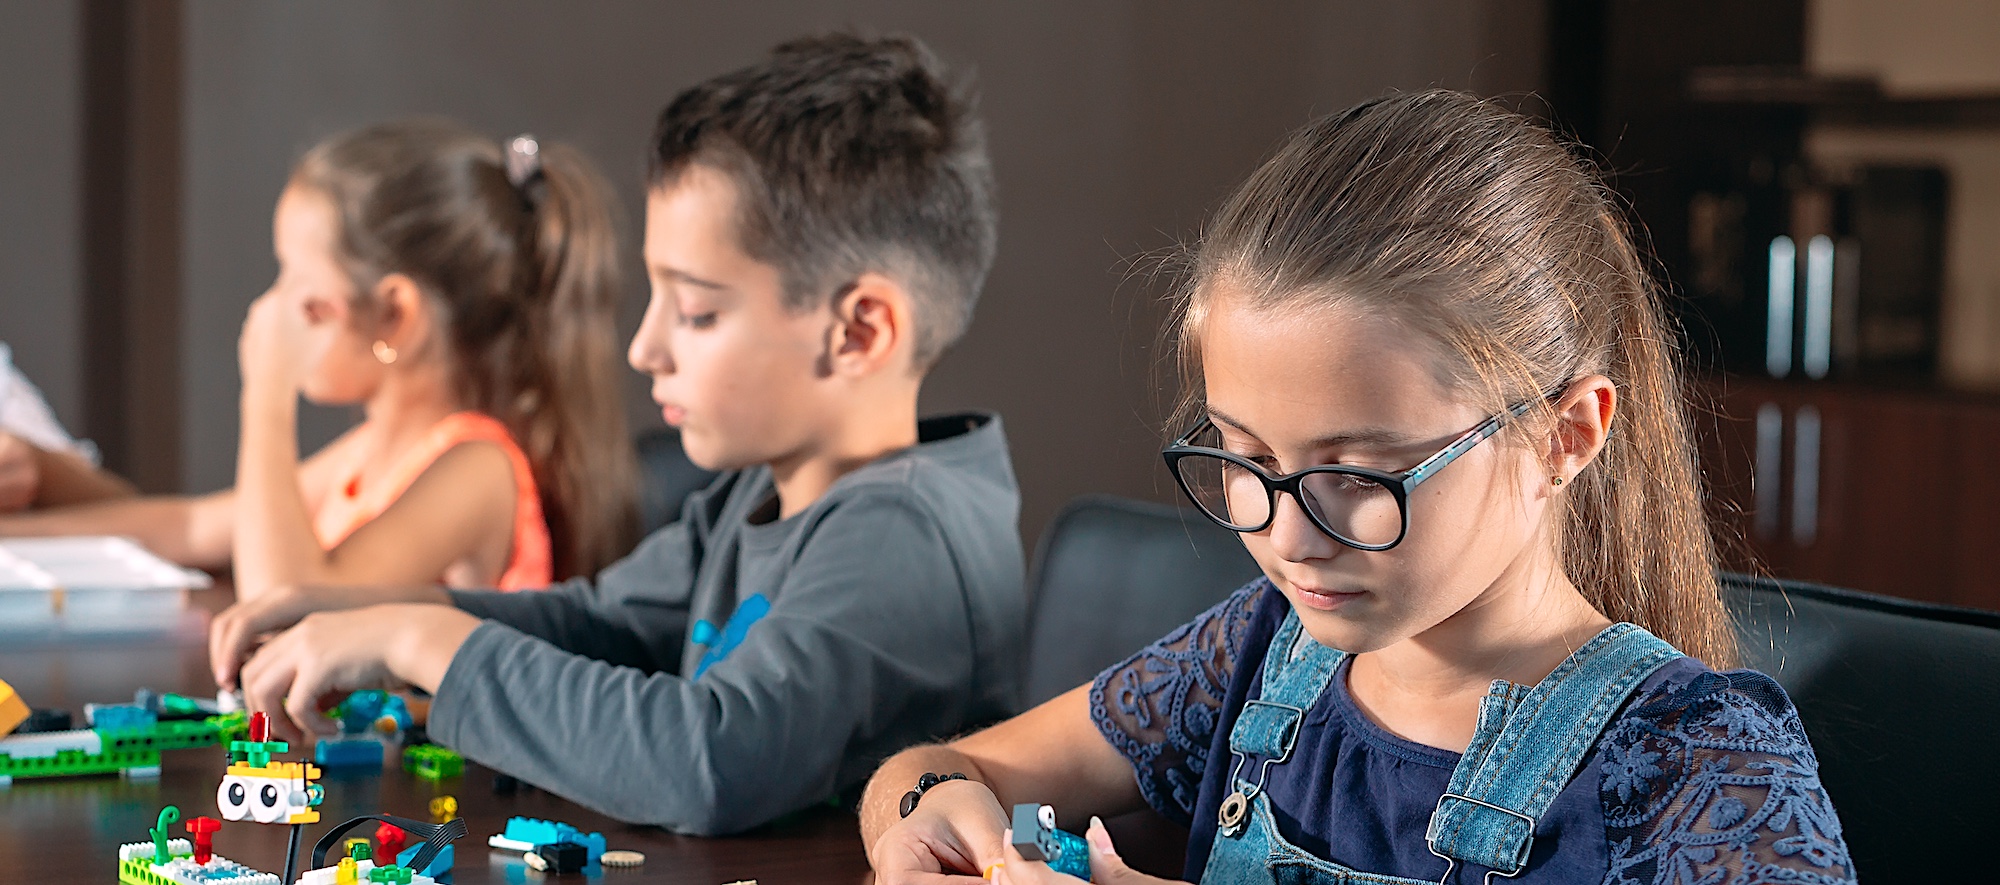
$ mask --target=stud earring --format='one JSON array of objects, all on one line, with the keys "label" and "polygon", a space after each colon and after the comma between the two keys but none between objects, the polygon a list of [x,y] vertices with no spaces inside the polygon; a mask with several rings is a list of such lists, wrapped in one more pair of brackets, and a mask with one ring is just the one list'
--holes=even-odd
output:
[{"label": "stud earring", "polygon": [[1563,477],[1559,475],[1554,475],[1552,478],[1552,485],[1560,487],[1564,481]]},{"label": "stud earring", "polygon": [[378,339],[372,346],[373,354],[383,366],[395,363],[398,355],[396,349],[385,341]]}]

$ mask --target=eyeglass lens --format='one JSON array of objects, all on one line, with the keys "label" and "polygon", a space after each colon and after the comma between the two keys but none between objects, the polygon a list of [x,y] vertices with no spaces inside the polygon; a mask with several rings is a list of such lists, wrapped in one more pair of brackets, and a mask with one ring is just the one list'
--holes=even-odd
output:
[{"label": "eyeglass lens", "polygon": [[[1336,472],[1316,472],[1303,477],[1300,487],[1302,502],[1322,525],[1346,541],[1371,546],[1393,543],[1401,532],[1401,511],[1394,494],[1387,487],[1371,478]],[[1239,530],[1249,530],[1268,522],[1273,496],[1261,478],[1243,465],[1218,457],[1190,453],[1175,464],[1177,470],[1191,497],[1210,517]]]}]

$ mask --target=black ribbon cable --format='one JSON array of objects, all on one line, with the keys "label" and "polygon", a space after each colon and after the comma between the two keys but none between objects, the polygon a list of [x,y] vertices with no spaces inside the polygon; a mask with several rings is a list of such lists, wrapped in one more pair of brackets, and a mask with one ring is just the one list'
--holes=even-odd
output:
[{"label": "black ribbon cable", "polygon": [[[422,838],[425,844],[406,866],[414,873],[419,873],[445,848],[455,840],[467,835],[468,831],[464,818],[456,818],[444,824],[432,824],[386,814],[370,814],[353,818],[331,829],[315,844],[312,857],[313,869],[324,868],[326,853],[339,844],[341,837],[356,826],[371,820],[390,824]],[[377,866],[386,866],[395,862],[394,858],[376,861]]]}]

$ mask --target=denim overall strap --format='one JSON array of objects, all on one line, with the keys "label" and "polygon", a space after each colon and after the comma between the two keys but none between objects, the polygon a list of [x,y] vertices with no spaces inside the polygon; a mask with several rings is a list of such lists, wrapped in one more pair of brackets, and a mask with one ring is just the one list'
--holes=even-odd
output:
[{"label": "denim overall strap", "polygon": [[1525,691],[1500,681],[1482,704],[1479,729],[1456,769],[1430,820],[1426,839],[1432,852],[1448,860],[1446,879],[1458,861],[1490,868],[1487,878],[1517,876],[1527,864],[1535,825],[1576,772],[1612,716],[1636,688],[1661,667],[1682,655],[1670,645],[1633,624],[1620,623],[1606,629],[1570,656],[1539,684]]},{"label": "denim overall strap", "polygon": [[1312,707],[1338,668],[1345,653],[1325,646],[1303,633],[1296,611],[1291,611],[1275,633],[1266,651],[1260,696],[1246,702],[1230,732],[1230,744],[1234,765],[1240,767],[1248,755],[1262,756],[1262,764],[1245,797],[1253,796],[1262,788],[1269,765],[1282,763],[1288,758],[1306,711]]}]

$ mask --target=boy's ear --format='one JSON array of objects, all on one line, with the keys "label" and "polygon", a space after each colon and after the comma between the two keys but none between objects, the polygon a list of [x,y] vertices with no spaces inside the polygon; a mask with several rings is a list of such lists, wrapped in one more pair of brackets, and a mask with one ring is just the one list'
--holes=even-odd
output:
[{"label": "boy's ear", "polygon": [[908,292],[901,283],[882,274],[870,272],[861,275],[832,303],[835,319],[828,354],[833,371],[840,374],[861,375],[877,372],[892,364],[907,350],[912,328],[911,306]]},{"label": "boy's ear", "polygon": [[1581,472],[1601,453],[1612,427],[1617,405],[1616,387],[1607,377],[1593,374],[1574,380],[1555,404],[1556,422],[1550,440],[1550,464],[1552,475],[1567,482]]}]

